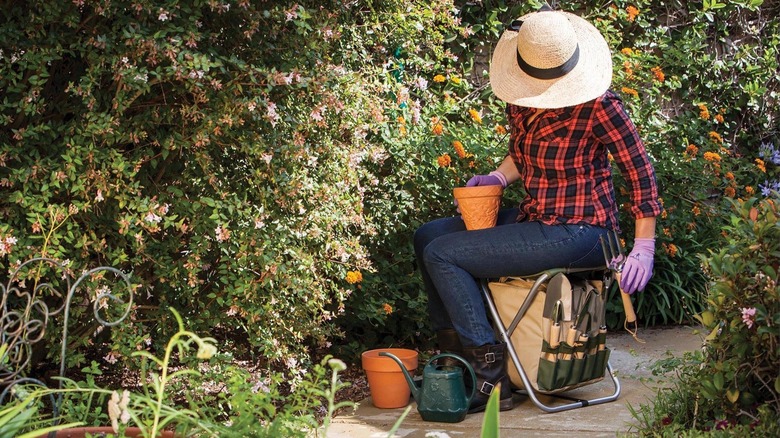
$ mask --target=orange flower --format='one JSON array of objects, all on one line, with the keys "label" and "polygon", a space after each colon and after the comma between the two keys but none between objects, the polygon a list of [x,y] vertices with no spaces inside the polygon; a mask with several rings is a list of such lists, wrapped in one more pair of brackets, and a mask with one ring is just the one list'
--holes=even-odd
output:
[{"label": "orange flower", "polygon": [[718,123],[722,123],[724,122],[724,118],[722,114],[716,114],[714,117],[715,121]]},{"label": "orange flower", "polygon": [[482,123],[482,119],[480,114],[477,110],[473,109],[470,109],[469,112],[470,117],[477,123]]},{"label": "orange flower", "polygon": [[735,196],[736,192],[734,188],[732,187],[727,187],[724,191],[725,195],[732,198]]},{"label": "orange flower", "polygon": [[449,167],[451,164],[451,157],[446,153],[444,154],[443,154],[437,158],[438,165],[441,167]]},{"label": "orange flower", "polygon": [[651,70],[655,77],[659,82],[663,82],[665,78],[665,76],[660,66],[656,66],[651,69]]},{"label": "orange flower", "polygon": [[348,271],[346,275],[346,281],[351,284],[360,283],[362,280],[362,273],[359,271]]},{"label": "orange flower", "polygon": [[626,48],[621,49],[621,53],[628,56],[632,55],[635,52],[630,48],[626,47]]},{"label": "orange flower", "polygon": [[507,132],[506,128],[504,126],[500,125],[496,125],[495,130],[496,133],[500,135],[505,135]]},{"label": "orange flower", "polygon": [[440,74],[438,74],[434,76],[433,81],[437,83],[442,83],[446,81],[446,77]]},{"label": "orange flower", "polygon": [[719,154],[712,152],[705,152],[703,156],[705,160],[712,162],[718,162],[721,160],[721,156]]},{"label": "orange flower", "polygon": [[438,136],[443,134],[444,128],[442,124],[437,122],[433,124],[432,131],[433,134]]},{"label": "orange flower", "polygon": [[698,148],[697,146],[693,144],[689,144],[687,148],[686,149],[685,154],[691,157],[695,157],[696,156],[698,152]]},{"label": "orange flower", "polygon": [[634,67],[638,67],[638,65],[627,60],[623,62],[623,68],[625,72],[628,79],[633,79],[634,75]]},{"label": "orange flower", "polygon": [[638,92],[634,89],[627,87],[622,87],[621,90],[624,94],[630,95],[634,97],[638,97]]},{"label": "orange flower", "polygon": [[766,170],[765,163],[763,160],[759,159],[755,159],[755,162],[757,167],[761,172],[766,173]]},{"label": "orange flower", "polygon": [[728,172],[723,176],[728,180],[735,180],[735,177],[733,173],[732,172]]},{"label": "orange flower", "polygon": [[696,205],[695,204],[692,208],[692,213],[695,215],[693,216],[698,216],[702,213],[701,212],[700,208]]},{"label": "orange flower", "polygon": [[384,303],[383,306],[383,311],[388,315],[393,313],[393,309],[391,305],[387,303]]},{"label": "orange flower", "polygon": [[452,144],[459,158],[463,159],[467,155],[463,145],[461,141],[456,140],[452,142]]},{"label": "orange flower", "polygon": [[678,248],[673,244],[666,244],[664,243],[663,245],[666,251],[669,255],[669,256],[674,258],[678,251]]},{"label": "orange flower", "polygon": [[715,142],[717,143],[721,143],[724,141],[723,140],[719,133],[718,133],[714,131],[710,131],[709,134],[709,138]]},{"label": "orange flower", "polygon": [[699,113],[700,118],[704,120],[708,120],[710,118],[710,114],[708,109],[705,104],[699,104],[698,107],[700,111],[700,115]]},{"label": "orange flower", "polygon": [[628,15],[628,21],[633,22],[639,14],[639,10],[635,7],[633,6],[629,6],[625,9]]},{"label": "orange flower", "polygon": [[755,193],[755,189],[751,186],[745,186],[744,191],[749,195],[751,195]]}]

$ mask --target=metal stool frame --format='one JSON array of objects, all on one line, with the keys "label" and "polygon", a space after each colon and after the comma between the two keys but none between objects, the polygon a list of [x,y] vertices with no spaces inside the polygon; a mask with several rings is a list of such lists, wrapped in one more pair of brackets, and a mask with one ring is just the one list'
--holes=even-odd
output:
[{"label": "metal stool frame", "polygon": [[[597,268],[573,269],[560,268],[548,270],[538,274],[528,276],[523,278],[536,278],[535,282],[511,323],[505,327],[502,321],[489,287],[489,279],[481,279],[480,284],[490,317],[501,340],[507,344],[507,350],[512,361],[515,366],[526,389],[517,391],[528,396],[538,408],[548,413],[554,413],[594,405],[612,402],[618,399],[621,391],[621,386],[608,361],[606,370],[614,386],[614,392],[609,396],[586,399],[571,398],[563,395],[542,393],[534,389],[528,376],[523,367],[516,350],[513,345],[511,339],[512,334],[538,294],[541,286],[555,275],[563,273],[605,272],[604,291],[608,290],[611,285],[611,272],[605,267]],[[573,402],[561,405],[553,406],[544,403],[539,399],[538,394],[571,400]]]}]

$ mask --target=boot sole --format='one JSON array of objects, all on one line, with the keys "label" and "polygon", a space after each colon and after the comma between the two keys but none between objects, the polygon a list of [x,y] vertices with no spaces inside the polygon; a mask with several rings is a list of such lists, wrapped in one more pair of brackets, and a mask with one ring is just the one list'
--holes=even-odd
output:
[{"label": "boot sole", "polygon": [[[511,397],[506,399],[500,400],[499,405],[499,411],[506,411],[514,409],[514,401]],[[486,404],[472,409],[468,411],[469,414],[483,412],[486,408]]]}]

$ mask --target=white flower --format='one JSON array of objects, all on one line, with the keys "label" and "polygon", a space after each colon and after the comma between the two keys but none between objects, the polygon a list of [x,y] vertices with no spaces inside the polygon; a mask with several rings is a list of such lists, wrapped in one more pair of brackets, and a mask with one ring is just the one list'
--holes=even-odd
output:
[{"label": "white flower", "polygon": [[153,212],[148,212],[146,216],[144,218],[147,222],[154,223],[159,223],[162,219],[162,218]]},{"label": "white flower", "polygon": [[129,402],[129,392],[124,389],[121,398],[117,392],[113,391],[111,398],[108,403],[108,413],[112,423],[112,427],[115,433],[118,433],[119,429],[119,422],[126,425],[130,419],[130,415],[127,409]]},{"label": "white flower", "polygon": [[115,364],[118,360],[118,356],[113,352],[109,352],[103,359],[107,362],[111,364]]},{"label": "white flower", "polygon": [[210,359],[213,355],[217,353],[217,347],[212,344],[205,342],[200,344],[196,357],[199,359]]}]

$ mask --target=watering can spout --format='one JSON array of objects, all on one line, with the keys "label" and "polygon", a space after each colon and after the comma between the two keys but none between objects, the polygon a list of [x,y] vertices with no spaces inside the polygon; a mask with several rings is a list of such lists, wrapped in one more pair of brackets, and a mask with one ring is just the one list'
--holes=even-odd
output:
[{"label": "watering can spout", "polygon": [[379,356],[384,356],[388,357],[396,362],[399,366],[404,375],[410,389],[413,397],[415,401],[419,401],[419,389],[412,377],[407,370],[403,363],[399,358],[392,354],[384,351],[379,353]]}]

